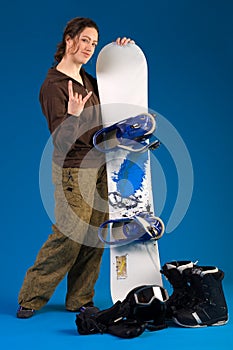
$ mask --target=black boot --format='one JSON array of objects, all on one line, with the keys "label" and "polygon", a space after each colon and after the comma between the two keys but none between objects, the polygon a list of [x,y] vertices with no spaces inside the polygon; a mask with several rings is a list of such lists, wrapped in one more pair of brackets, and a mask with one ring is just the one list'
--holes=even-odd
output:
[{"label": "black boot", "polygon": [[193,269],[194,263],[190,261],[173,261],[165,264],[162,268],[161,272],[167,279],[173,288],[173,292],[166,303],[166,307],[167,309],[166,314],[166,318],[172,318],[175,311],[182,308],[189,303],[192,298],[192,291],[183,272]]},{"label": "black boot", "polygon": [[228,312],[222,285],[222,281],[224,277],[224,272],[213,266],[205,266],[203,267],[197,266],[190,270],[186,270],[184,274],[190,284],[190,288],[193,290],[194,294],[193,300],[189,304],[181,309],[177,310],[173,314],[173,320],[178,324],[185,327],[201,327],[227,324],[228,319]]}]

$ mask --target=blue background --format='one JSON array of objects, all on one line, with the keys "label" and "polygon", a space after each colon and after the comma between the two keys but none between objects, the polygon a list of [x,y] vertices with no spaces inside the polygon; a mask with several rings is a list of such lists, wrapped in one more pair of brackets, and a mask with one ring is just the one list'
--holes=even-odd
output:
[{"label": "blue background", "polygon": [[[126,347],[156,346],[156,348],[203,349],[219,349],[226,342],[223,348],[232,348],[232,325],[231,320],[226,326],[203,329],[186,329],[175,327],[154,333],[145,333],[138,338],[128,341],[108,335],[78,336],[74,323],[75,315],[64,311],[65,281],[60,284],[48,305],[31,320],[18,320],[14,317],[17,306],[17,295],[27,268],[32,264],[39,249],[51,231],[51,223],[41,201],[39,185],[39,166],[42,153],[49,136],[46,122],[41,112],[38,100],[39,88],[53,60],[53,56],[67,20],[77,16],[91,17],[99,24],[101,36],[98,49],[95,56],[85,69],[95,75],[95,60],[101,47],[120,36],[125,35],[134,39],[146,55],[149,67],[149,106],[167,118],[181,135],[190,153],[194,171],[194,191],[190,206],[184,219],[174,232],[165,235],[159,243],[162,263],[175,259],[198,260],[200,265],[216,265],[225,272],[224,287],[230,310],[232,307],[232,195],[232,161],[233,39],[233,2],[229,0],[177,0],[151,1],[145,0],[141,3],[129,0],[116,3],[90,0],[85,2],[70,0],[44,1],[32,2],[24,0],[4,3],[0,16],[1,50],[1,243],[0,333],[2,348],[7,349],[55,348],[60,349],[97,346]],[[168,219],[176,197],[177,179],[173,162],[162,145],[156,156],[163,165],[168,185],[168,195],[162,218]],[[102,309],[110,306],[108,253],[106,249],[99,279],[97,283],[95,301]]]}]

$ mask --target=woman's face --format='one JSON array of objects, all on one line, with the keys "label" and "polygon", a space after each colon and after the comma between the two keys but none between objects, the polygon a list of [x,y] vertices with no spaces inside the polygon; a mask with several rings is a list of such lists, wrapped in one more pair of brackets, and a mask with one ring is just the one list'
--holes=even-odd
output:
[{"label": "woman's face", "polygon": [[83,64],[87,63],[94,53],[96,47],[98,43],[98,33],[96,29],[87,27],[80,33],[80,35],[75,37],[74,39],[69,38],[68,37],[66,41],[67,47],[67,53],[68,55],[72,55],[74,60],[79,64]]}]

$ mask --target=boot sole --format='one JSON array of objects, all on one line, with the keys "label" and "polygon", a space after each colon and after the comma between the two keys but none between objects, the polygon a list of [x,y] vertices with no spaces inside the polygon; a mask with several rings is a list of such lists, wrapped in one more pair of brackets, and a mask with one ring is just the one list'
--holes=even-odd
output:
[{"label": "boot sole", "polygon": [[[228,322],[228,318],[223,320],[215,321],[210,321],[211,323],[205,323],[193,325],[188,325],[180,323],[177,319],[173,317],[173,321],[177,324],[184,327],[189,328],[198,328],[212,326],[220,326],[224,325]],[[211,322],[215,322],[213,323]]]}]

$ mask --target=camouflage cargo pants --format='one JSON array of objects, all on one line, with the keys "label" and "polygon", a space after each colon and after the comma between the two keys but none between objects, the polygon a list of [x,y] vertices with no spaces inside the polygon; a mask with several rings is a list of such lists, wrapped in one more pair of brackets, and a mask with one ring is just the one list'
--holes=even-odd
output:
[{"label": "camouflage cargo pants", "polygon": [[103,250],[103,244],[99,241],[97,233],[99,225],[107,219],[107,187],[105,166],[99,169],[60,168],[53,163],[53,180],[55,187],[55,209],[56,223],[53,227],[53,232],[49,237],[40,250],[33,266],[28,269],[18,297],[18,302],[22,306],[38,310],[48,302],[60,281],[67,275],[66,309],[74,311],[84,304],[92,300],[94,295],[94,289],[95,283],[98,277]]}]

